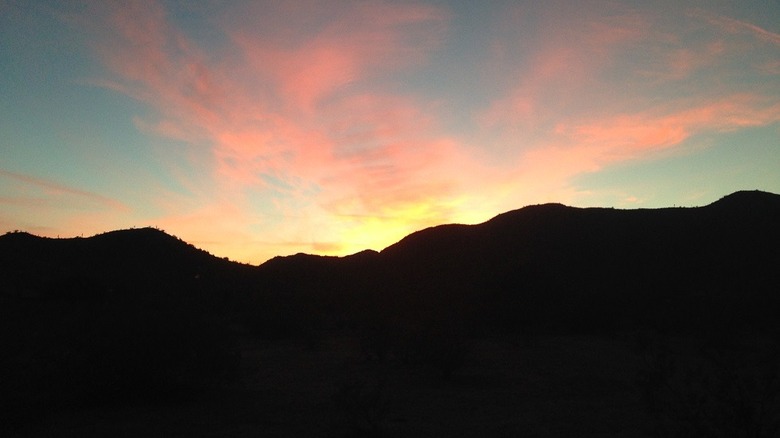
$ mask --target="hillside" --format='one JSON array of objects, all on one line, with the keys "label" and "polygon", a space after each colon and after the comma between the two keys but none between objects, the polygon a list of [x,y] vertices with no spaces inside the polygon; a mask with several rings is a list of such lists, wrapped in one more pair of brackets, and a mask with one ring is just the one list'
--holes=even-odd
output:
[{"label": "hillside", "polygon": [[4,278],[7,289],[23,294],[28,293],[36,294],[58,288],[86,288],[118,291],[131,289],[137,290],[179,289],[197,287],[219,291],[236,281],[243,282],[250,271],[248,267],[218,258],[162,231],[152,228],[113,231],[86,238],[44,238],[21,232],[9,233],[0,237],[0,278]]},{"label": "hillside", "polygon": [[288,289],[320,291],[318,297],[331,298],[348,295],[347,303],[372,297],[386,318],[408,318],[408,309],[425,310],[431,317],[460,319],[464,322],[504,324],[514,330],[529,326],[557,330],[603,330],[629,329],[647,325],[679,329],[702,329],[727,322],[737,325],[771,324],[780,301],[774,290],[780,279],[776,266],[780,266],[780,196],[762,192],[737,192],[705,207],[632,210],[569,207],[558,204],[531,206],[508,212],[479,225],[443,225],[416,232],[376,254],[364,254],[342,259],[300,255],[270,261],[259,268],[269,278],[285,278],[284,285]]},{"label": "hillside", "polygon": [[272,259],[258,267],[237,264],[213,256],[159,230],[149,228],[117,231],[86,238],[54,239],[36,237],[26,233],[10,233],[0,237],[0,276],[9,291],[38,293],[56,288],[115,290],[192,290],[228,296],[244,305],[255,299],[272,306],[316,308],[317,319],[353,324],[368,312],[388,319],[408,318],[411,313],[483,323],[490,321],[518,328],[527,325],[552,329],[626,329],[645,324],[666,324],[677,327],[699,323],[704,327],[726,318],[732,323],[769,324],[769,313],[777,308],[778,298],[771,286],[779,283],[780,249],[780,195],[747,190],[735,193],[705,207],[626,210],[569,207],[558,204],[536,205],[505,213],[479,225],[443,225],[415,232],[378,253],[370,250],[346,257],[325,257],[302,254]]},{"label": "hillside", "polygon": [[772,436],[780,425],[780,378],[777,374],[780,302],[780,195],[739,191],[705,207],[634,210],[538,205],[507,212],[479,225],[442,225],[419,231],[380,251],[364,251],[344,258],[302,254],[275,258],[259,266],[242,265],[214,256],[161,231],[149,228],[115,231],[87,238],[48,239],[17,231],[0,237],[0,432],[7,436],[336,436],[701,436],[709,430],[725,430],[725,436]]}]

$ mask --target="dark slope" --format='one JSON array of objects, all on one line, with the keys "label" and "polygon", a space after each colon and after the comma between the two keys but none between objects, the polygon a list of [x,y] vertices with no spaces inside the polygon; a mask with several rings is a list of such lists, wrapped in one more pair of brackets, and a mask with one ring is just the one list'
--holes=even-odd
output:
[{"label": "dark slope", "polygon": [[0,425],[35,424],[43,413],[83,406],[99,406],[190,398],[216,382],[226,382],[236,369],[234,335],[230,328],[237,306],[236,299],[251,281],[252,269],[217,258],[159,230],[146,228],[111,232],[88,238],[60,239],[39,238],[25,233],[11,233],[0,237],[0,350],[4,351],[0,363]]},{"label": "dark slope", "polygon": [[302,290],[318,290],[328,296],[346,294],[344,301],[369,300],[386,319],[409,319],[414,313],[423,318],[454,319],[478,325],[493,324],[498,328],[515,330],[533,328],[583,331],[629,329],[649,325],[671,330],[702,330],[718,324],[732,326],[773,326],[773,312],[780,310],[777,289],[780,258],[780,196],[762,192],[737,192],[705,207],[632,210],[568,207],[558,204],[535,205],[502,214],[480,225],[443,225],[416,232],[373,256],[364,258],[360,267],[346,259],[301,256],[276,260],[260,267],[265,271],[286,272],[286,287]]},{"label": "dark slope", "polygon": [[[694,243],[716,251],[724,240],[736,244],[741,241],[748,248],[766,250],[777,232],[772,225],[780,213],[780,196],[763,192],[736,192],[706,207],[627,210],[596,208],[577,208],[554,204],[531,206],[499,215],[485,223],[471,226],[453,225],[434,227],[414,233],[382,251],[382,256],[400,261],[426,257],[437,263],[445,263],[442,259],[469,260],[483,264],[491,264],[517,257],[531,263],[549,258],[560,259],[585,259],[594,255],[619,257],[621,252],[636,257],[648,258],[646,250],[663,251],[664,247],[681,249]],[[691,248],[685,252],[702,252],[700,248]],[[670,252],[666,257],[680,257]],[[759,231],[767,234],[763,236],[756,235]]]},{"label": "dark slope", "polygon": [[224,286],[247,281],[247,277],[251,275],[250,268],[214,256],[162,231],[152,228],[113,231],[87,238],[54,239],[34,236],[27,233],[9,233],[0,237],[0,275],[8,289],[22,294],[31,293],[78,293],[83,289],[90,289],[94,293],[111,290],[116,291],[148,292],[166,290],[181,290],[189,288],[224,290]]},{"label": "dark slope", "polygon": [[43,239],[22,232],[0,236],[0,275],[7,291],[38,291],[129,290],[133,291],[198,290],[205,294],[237,296],[241,312],[259,311],[257,318],[269,317],[277,306],[290,310],[290,318],[311,318],[318,324],[353,325],[369,319],[402,320],[415,325],[426,319],[451,320],[503,330],[616,330],[656,324],[671,329],[705,327],[728,320],[729,325],[771,325],[771,313],[780,310],[775,289],[780,280],[780,226],[780,195],[748,190],[735,193],[705,207],[626,210],[569,207],[558,204],[536,205],[505,213],[479,225],[443,225],[416,232],[378,253],[370,250],[346,257],[323,257],[303,254],[273,259],[256,268],[225,261],[155,229],[122,230],[84,239]]}]

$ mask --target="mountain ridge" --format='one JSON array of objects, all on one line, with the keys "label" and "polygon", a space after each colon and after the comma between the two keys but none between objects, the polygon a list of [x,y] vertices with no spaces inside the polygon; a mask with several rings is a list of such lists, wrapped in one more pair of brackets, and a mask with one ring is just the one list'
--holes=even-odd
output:
[{"label": "mountain ridge", "polygon": [[[569,210],[605,210],[621,212],[674,210],[729,207],[743,207],[761,205],[780,204],[780,195],[758,190],[740,190],[724,196],[707,205],[690,207],[664,207],[654,208],[620,209],[609,207],[573,207],[556,202],[530,205],[500,213],[483,222],[475,224],[466,224],[450,223],[436,225],[415,231],[405,236],[398,241],[380,250],[367,249],[343,256],[325,256],[307,253],[276,256],[255,266],[261,266],[274,260],[294,258],[304,256],[310,256],[323,258],[342,259],[373,253],[380,254],[401,243],[413,239],[421,234],[446,230],[464,230],[505,221],[516,221],[520,216],[530,216],[535,213],[548,214],[554,211],[561,212]],[[169,243],[177,242],[215,258],[224,260],[227,258],[216,256],[158,228],[152,227],[141,227],[106,231],[87,237],[51,237],[41,236],[21,230],[10,231],[0,236],[0,244],[17,244],[22,239],[52,242],[96,241],[101,240],[108,242],[114,240],[116,244],[122,244],[122,241],[159,239],[158,243],[165,241]],[[531,217],[525,217],[522,219],[532,221]]]},{"label": "mountain ridge", "polygon": [[37,238],[24,232],[0,235],[0,279],[12,290],[24,294],[58,295],[60,289],[87,288],[99,295],[118,290],[165,294],[172,290],[182,297],[192,290],[234,304],[238,312],[256,308],[308,309],[305,317],[295,313],[291,318],[309,318],[317,324],[357,324],[368,315],[385,320],[407,320],[407,324],[422,324],[409,318],[460,321],[478,326],[533,327],[549,330],[592,330],[598,327],[629,329],[645,324],[710,327],[725,313],[740,310],[734,324],[774,325],[769,311],[780,311],[780,297],[773,289],[780,281],[776,266],[780,265],[780,195],[754,191],[732,193],[706,206],[645,209],[578,208],[557,204],[542,204],[505,212],[476,225],[446,224],[420,230],[379,251],[367,250],[341,257],[300,254],[275,258],[255,267],[218,258],[160,230],[148,228],[110,232],[87,238],[57,239]]}]

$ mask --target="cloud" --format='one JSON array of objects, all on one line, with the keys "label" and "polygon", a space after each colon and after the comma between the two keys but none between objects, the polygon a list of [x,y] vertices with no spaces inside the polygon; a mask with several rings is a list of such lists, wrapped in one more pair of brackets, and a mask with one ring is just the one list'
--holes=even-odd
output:
[{"label": "cloud", "polygon": [[[416,211],[427,216],[425,222],[448,220],[445,209],[414,206],[440,203],[440,197],[454,196],[451,167],[467,162],[453,140],[437,132],[433,106],[410,95],[399,94],[390,77],[425,63],[427,56],[441,44],[447,28],[448,12],[438,7],[411,3],[371,2],[308,3],[304,6],[285,3],[238,5],[215,19],[224,35],[218,58],[199,47],[167,14],[161,4],[151,1],[135,1],[126,6],[113,3],[97,6],[88,24],[95,36],[95,49],[110,75],[92,82],[146,103],[153,110],[133,120],[141,131],[191,143],[192,147],[206,146],[215,191],[202,200],[209,207],[187,209],[187,216],[178,215],[174,206],[157,222],[191,230],[223,219],[251,224],[252,211],[263,215],[305,213],[315,217],[331,217],[314,225],[323,237],[300,239],[308,232],[278,223],[279,235],[290,241],[312,241],[315,248],[337,250],[329,241],[337,241],[346,230],[341,218],[352,215],[395,216],[416,224],[421,219],[408,216]],[[264,198],[262,209],[248,199]]]},{"label": "cloud", "polygon": [[776,60],[772,61],[767,61],[759,65],[758,68],[762,73],[769,75],[780,75],[780,60]]},{"label": "cloud", "polygon": [[75,24],[83,27],[92,34],[91,44],[111,76],[91,80],[93,84],[114,90],[150,105],[158,113],[151,116],[160,119],[150,123],[138,117],[135,123],[144,128],[152,127],[162,133],[175,133],[189,132],[187,138],[208,136],[210,127],[223,122],[223,115],[229,107],[229,94],[222,86],[224,78],[216,77],[222,72],[209,66],[212,60],[183,33],[170,24],[166,11],[158,2],[151,0],[133,0],[126,2],[108,1],[91,4],[86,14],[71,19]]},{"label": "cloud", "polygon": [[742,128],[768,125],[780,120],[780,105],[772,100],[762,96],[752,95],[733,95],[714,102],[693,103],[691,107],[674,109],[687,103],[677,102],[641,113],[617,115],[571,126],[560,125],[557,129],[558,133],[566,135],[574,144],[596,145],[605,150],[611,150],[617,152],[626,151],[627,155],[635,155],[647,150],[661,149],[678,145],[696,133],[709,131],[718,132],[727,132]]},{"label": "cloud", "polygon": [[739,20],[734,18],[718,15],[702,9],[697,9],[689,11],[690,16],[702,19],[722,30],[731,34],[746,34],[769,44],[780,47],[780,34],[769,31],[761,27],[746,21]]},{"label": "cloud", "polygon": [[651,10],[599,2],[600,7],[578,9],[575,16],[566,9],[544,8],[538,10],[528,5],[514,5],[506,12],[507,24],[496,28],[492,43],[493,51],[485,66],[487,70],[500,72],[497,81],[505,81],[489,104],[476,112],[482,143],[493,145],[491,153],[500,159],[493,162],[489,186],[496,205],[511,207],[541,196],[560,202],[576,202],[577,197],[586,196],[573,182],[578,175],[602,170],[611,165],[631,160],[654,159],[660,152],[673,153],[697,136],[706,136],[777,124],[780,114],[775,89],[754,73],[771,74],[774,64],[759,47],[725,39],[719,31],[746,34],[774,45],[773,34],[744,22],[700,13],[693,17],[715,26],[680,26],[674,11]]},{"label": "cloud", "polygon": [[46,206],[62,208],[93,208],[128,211],[128,207],[116,200],[90,191],[83,190],[56,182],[52,180],[0,169],[0,179],[6,179],[8,184],[22,185],[13,190],[17,193],[28,193],[24,196],[7,196],[0,198],[0,203],[4,203],[16,205],[41,207]]},{"label": "cloud", "polygon": [[589,102],[584,107],[590,109],[604,102],[603,94],[610,92],[603,81],[605,75],[614,65],[619,52],[634,47],[651,33],[652,21],[633,10],[612,5],[608,13],[604,13],[605,5],[596,1],[593,8],[584,7],[573,10],[569,8],[534,10],[528,10],[527,5],[515,5],[506,13],[507,21],[495,32],[492,44],[495,54],[488,62],[490,70],[500,71],[502,80],[508,80],[500,96],[477,116],[484,129],[511,128],[527,132],[550,128],[550,122],[583,109],[583,102]]},{"label": "cloud", "polygon": [[668,81],[680,81],[688,79],[694,74],[711,67],[722,61],[727,49],[722,41],[714,41],[705,43],[680,45],[674,48],[661,50],[655,49],[655,61],[649,64],[648,68],[638,72],[642,75],[660,80],[662,83]]},{"label": "cloud", "polygon": [[[303,248],[330,253],[352,252],[367,247],[380,249],[416,229],[445,222],[473,222],[488,219],[492,213],[543,200],[566,201],[580,195],[571,178],[620,162],[652,157],[660,151],[672,151],[695,136],[774,124],[780,111],[771,91],[762,97],[752,73],[770,74],[777,69],[776,61],[759,57],[752,72],[743,72],[742,63],[753,48],[723,40],[722,33],[745,35],[776,46],[776,34],[742,21],[698,11],[691,12],[699,25],[692,29],[676,27],[678,11],[657,12],[610,2],[589,2],[587,7],[569,8],[567,2],[513,3],[502,15],[505,21],[491,27],[490,47],[476,47],[480,78],[488,82],[467,91],[478,97],[464,108],[454,108],[462,99],[437,93],[456,92],[425,68],[447,53],[452,14],[442,7],[411,2],[269,2],[235,3],[204,21],[211,38],[195,38],[205,30],[177,20],[159,2],[138,0],[127,3],[103,2],[93,5],[78,21],[91,32],[93,46],[107,73],[90,82],[141,101],[149,110],[132,120],[141,132],[183,142],[191,148],[186,157],[206,163],[202,175],[179,175],[182,185],[199,178],[188,196],[157,200],[162,212],[153,222],[188,240],[206,242],[214,253],[244,254],[256,260]],[[464,122],[460,137],[444,130],[449,117]],[[412,85],[422,80],[438,83],[424,94]]]},{"label": "cloud", "polygon": [[0,228],[9,229],[19,229],[51,237],[103,232],[107,224],[127,224],[134,211],[123,203],[112,198],[93,192],[66,185],[50,179],[0,169]]},{"label": "cloud", "polygon": [[764,96],[750,95],[733,95],[716,101],[706,102],[676,101],[647,110],[603,117],[579,120],[570,124],[562,123],[556,127],[556,137],[549,137],[548,141],[525,149],[518,161],[516,173],[525,185],[557,195],[559,201],[573,201],[580,196],[579,190],[570,184],[574,176],[600,171],[613,164],[642,159],[652,159],[662,153],[673,152],[695,136],[705,136],[752,127],[765,126],[780,122],[780,104]]},{"label": "cloud", "polygon": [[[283,4],[261,5],[256,4],[240,8],[240,19],[233,13],[227,31],[255,71],[264,72],[277,87],[278,99],[297,110],[311,111],[326,98],[347,86],[360,82],[370,76],[385,76],[402,68],[423,62],[429,52],[437,47],[442,39],[448,17],[442,8],[411,3],[372,2],[348,2],[330,3],[310,2],[304,7]],[[297,29],[292,36],[288,29]]]},{"label": "cloud", "polygon": [[239,57],[247,64],[237,67],[253,78],[262,100],[269,105],[265,109],[310,115],[328,101],[363,85],[367,79],[377,80],[424,62],[428,54],[440,44],[447,25],[448,16],[441,8],[411,3],[371,2],[344,2],[332,3],[308,2],[305,7],[283,3],[243,5],[225,15],[223,27]]}]

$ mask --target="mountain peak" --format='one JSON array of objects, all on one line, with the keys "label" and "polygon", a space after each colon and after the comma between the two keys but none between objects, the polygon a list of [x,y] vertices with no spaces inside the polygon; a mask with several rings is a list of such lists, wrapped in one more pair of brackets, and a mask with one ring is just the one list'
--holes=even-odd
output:
[{"label": "mountain peak", "polygon": [[98,234],[94,237],[109,236],[121,236],[121,235],[137,237],[148,237],[153,236],[160,237],[164,236],[169,237],[174,237],[162,230],[154,227],[143,227],[141,228],[134,228],[124,229],[109,231],[104,233]]},{"label": "mountain peak", "polygon": [[771,202],[780,202],[780,195],[758,190],[742,190],[729,194],[714,202],[712,205],[740,205],[763,204]]},{"label": "mountain peak", "polygon": [[14,231],[10,231],[3,234],[0,238],[5,239],[19,239],[17,240],[26,239],[39,239],[40,237],[25,231],[16,230]]}]

